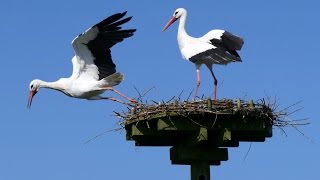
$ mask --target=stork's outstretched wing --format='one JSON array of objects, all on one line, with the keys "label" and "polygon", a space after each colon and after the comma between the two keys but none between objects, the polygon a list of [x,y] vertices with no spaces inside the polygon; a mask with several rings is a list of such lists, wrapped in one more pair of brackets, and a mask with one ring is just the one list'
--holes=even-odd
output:
[{"label": "stork's outstretched wing", "polygon": [[73,72],[71,77],[74,78],[81,76],[85,78],[93,78],[99,80],[104,78],[116,72],[116,66],[112,59],[110,48],[114,45],[121,41],[125,38],[131,37],[136,30],[136,29],[121,30],[120,24],[121,25],[131,20],[132,17],[129,17],[122,19],[126,14],[126,12],[115,14],[107,18],[95,25],[90,28],[86,31],[75,38],[72,42],[72,44],[76,54],[72,61],[73,63]]},{"label": "stork's outstretched wing", "polygon": [[209,31],[206,35],[205,34],[202,38],[208,41],[210,41],[210,43],[221,50],[222,50],[226,51],[232,55],[233,55],[238,59],[240,60],[240,57],[236,50],[240,50],[242,47],[244,43],[243,39],[242,38],[232,34],[229,32],[224,30],[220,30],[216,29],[217,30],[213,30]]}]

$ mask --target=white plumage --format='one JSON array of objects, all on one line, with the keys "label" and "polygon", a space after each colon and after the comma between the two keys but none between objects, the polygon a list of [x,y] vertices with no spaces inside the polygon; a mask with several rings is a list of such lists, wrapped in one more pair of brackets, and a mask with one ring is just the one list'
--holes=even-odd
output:
[{"label": "white plumage", "polygon": [[116,90],[112,87],[119,84],[123,79],[123,74],[116,72],[116,66],[112,60],[110,48],[117,43],[123,41],[123,39],[130,37],[136,31],[135,29],[121,30],[120,24],[121,25],[129,21],[133,17],[129,17],[122,19],[126,14],[126,12],[115,14],[105,19],[87,30],[78,36],[72,41],[72,45],[75,51],[75,55],[72,59],[73,70],[72,75],[68,78],[61,78],[54,82],[47,82],[36,79],[32,81],[31,80],[28,107],[30,108],[34,95],[38,92],[40,88],[48,88],[60,91],[71,97],[93,100],[107,99],[123,103],[123,102],[115,98],[99,96],[105,91],[109,90],[113,91],[133,102],[135,101]]},{"label": "white plumage", "polygon": [[164,31],[173,23],[177,20],[180,19],[177,38],[179,48],[183,58],[188,60],[194,63],[196,67],[197,75],[197,81],[196,90],[194,96],[195,99],[200,85],[200,67],[203,63],[208,67],[214,79],[214,99],[216,99],[217,80],[213,72],[212,67],[213,64],[220,64],[225,65],[231,62],[242,61],[237,51],[241,49],[244,43],[243,39],[228,32],[224,30],[216,29],[210,31],[202,37],[196,38],[189,36],[186,32],[185,27],[187,12],[184,8],[179,8],[174,12],[173,16],[165,26],[163,30]]}]

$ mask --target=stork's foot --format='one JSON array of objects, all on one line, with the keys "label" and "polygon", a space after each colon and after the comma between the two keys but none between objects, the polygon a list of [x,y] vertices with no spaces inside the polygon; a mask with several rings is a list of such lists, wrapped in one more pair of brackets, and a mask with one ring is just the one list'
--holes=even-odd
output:
[{"label": "stork's foot", "polygon": [[138,101],[132,98],[128,98],[129,102],[134,103],[134,104],[138,103]]}]

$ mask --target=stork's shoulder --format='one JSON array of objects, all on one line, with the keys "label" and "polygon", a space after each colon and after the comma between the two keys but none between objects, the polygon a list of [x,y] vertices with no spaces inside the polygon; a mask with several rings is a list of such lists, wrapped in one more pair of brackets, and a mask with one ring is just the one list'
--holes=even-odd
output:
[{"label": "stork's shoulder", "polygon": [[94,26],[92,27],[91,27],[84,32],[79,35],[72,40],[72,45],[75,46],[78,44],[86,44],[92,40],[96,38],[99,32],[99,31],[98,27]]},{"label": "stork's shoulder", "polygon": [[225,30],[217,29],[213,29],[215,30],[212,30],[207,33],[203,36],[200,38],[204,40],[209,41],[213,39],[221,39],[222,36],[225,32]]}]

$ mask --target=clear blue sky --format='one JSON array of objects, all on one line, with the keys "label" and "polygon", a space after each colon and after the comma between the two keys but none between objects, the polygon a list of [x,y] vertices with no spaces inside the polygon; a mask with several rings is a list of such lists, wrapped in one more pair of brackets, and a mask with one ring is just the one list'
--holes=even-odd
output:
[{"label": "clear blue sky", "polygon": [[[184,90],[183,97],[187,97],[189,92],[194,89],[196,77],[194,65],[182,59],[176,42],[177,22],[163,34],[162,29],[176,8],[183,7],[188,9],[187,30],[191,36],[200,36],[212,29],[218,28],[227,30],[243,37],[246,42],[240,54],[244,62],[214,67],[216,75],[219,80],[218,98],[241,98],[257,100],[267,95],[280,97],[279,107],[285,107],[301,100],[299,107],[305,107],[302,111],[292,115],[291,119],[310,118],[311,125],[300,128],[311,140],[307,139],[292,128],[286,128],[287,137],[275,128],[273,137],[264,143],[253,143],[247,159],[243,160],[250,144],[241,143],[239,148],[229,149],[229,161],[223,162],[221,166],[211,168],[212,179],[319,179],[320,143],[319,80],[319,62],[320,2],[310,1],[271,0],[267,1],[199,1],[189,0],[181,2],[165,0],[159,1],[116,1],[102,0],[93,1],[73,0],[68,1],[12,0],[0,2],[1,69],[0,74],[1,81],[0,146],[0,179],[5,180],[31,179],[36,180],[58,180],[155,179],[189,179],[189,166],[171,166],[168,148],[136,148],[133,142],[125,141],[125,132],[109,132],[87,144],[85,142],[96,135],[107,130],[118,128],[118,119],[112,116],[112,112],[126,110],[122,105],[107,101],[89,101],[70,98],[59,92],[43,89],[37,94],[30,110],[26,109],[29,82],[36,78],[51,81],[71,75],[71,60],[73,50],[70,44],[74,37],[104,18],[115,13],[127,11],[134,19],[124,27],[137,29],[136,35],[114,47],[112,53],[118,71],[124,73],[127,78],[116,88],[133,97],[138,96],[133,85],[142,91],[155,87],[144,99],[149,100],[169,99]],[[213,81],[208,69],[203,68],[200,94],[212,95]],[[106,92],[105,96],[113,96],[113,92]]]}]

